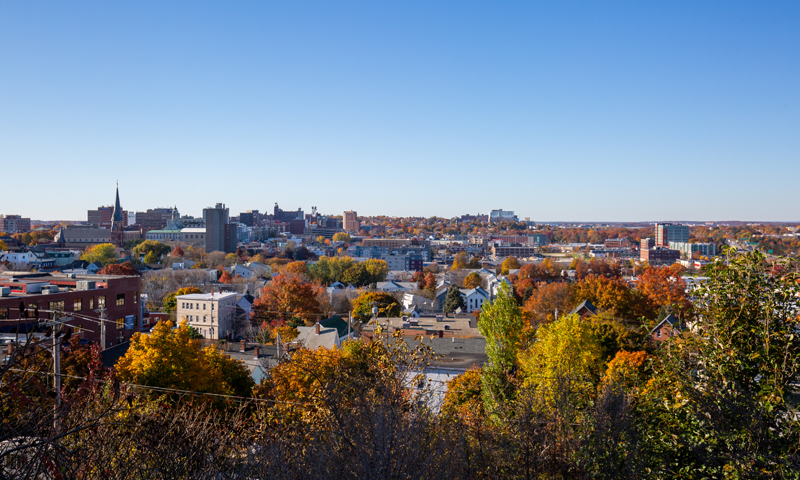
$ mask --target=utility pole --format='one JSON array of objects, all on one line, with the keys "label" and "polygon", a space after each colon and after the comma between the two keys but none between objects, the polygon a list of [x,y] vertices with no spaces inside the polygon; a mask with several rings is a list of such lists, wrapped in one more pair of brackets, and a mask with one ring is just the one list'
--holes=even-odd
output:
[{"label": "utility pole", "polygon": [[100,313],[100,329],[101,347],[101,351],[106,350],[106,325],[107,315],[105,306],[101,306],[99,309]]}]

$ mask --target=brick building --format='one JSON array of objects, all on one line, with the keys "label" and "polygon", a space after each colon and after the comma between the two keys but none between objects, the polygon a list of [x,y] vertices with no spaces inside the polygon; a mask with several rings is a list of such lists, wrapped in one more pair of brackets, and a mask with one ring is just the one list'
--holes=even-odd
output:
[{"label": "brick building", "polygon": [[16,333],[18,325],[20,333],[37,330],[37,318],[20,319],[19,308],[21,302],[31,316],[35,305],[39,309],[39,320],[52,319],[52,311],[62,312],[59,316],[72,317],[68,323],[81,338],[99,343],[102,335],[99,319],[101,315],[100,310],[105,307],[106,315],[104,349],[129,340],[133,333],[140,330],[142,313],[140,304],[141,278],[136,276],[92,275],[78,275],[51,273],[6,272],[0,276],[0,333]]}]

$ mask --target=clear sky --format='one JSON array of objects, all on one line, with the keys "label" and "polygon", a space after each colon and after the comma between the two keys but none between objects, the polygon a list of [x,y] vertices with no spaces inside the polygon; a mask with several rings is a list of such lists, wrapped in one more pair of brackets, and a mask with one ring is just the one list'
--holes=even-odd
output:
[{"label": "clear sky", "polygon": [[132,211],[177,204],[181,213],[199,216],[205,206],[226,202],[233,215],[248,209],[270,210],[276,201],[285,209],[318,207],[323,214],[355,209],[361,215],[457,215],[503,208],[534,220],[627,221],[664,220],[800,220],[800,2],[667,1],[661,2],[442,2],[422,1],[145,2],[9,1],[0,3],[0,211],[36,218],[86,220],[86,210],[113,203],[115,180],[119,180],[123,207]]}]

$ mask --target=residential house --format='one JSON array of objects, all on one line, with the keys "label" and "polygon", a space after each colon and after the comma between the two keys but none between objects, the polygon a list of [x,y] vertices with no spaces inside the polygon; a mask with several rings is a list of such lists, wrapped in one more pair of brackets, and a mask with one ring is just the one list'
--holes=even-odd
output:
[{"label": "residential house", "polygon": [[684,329],[678,318],[673,314],[669,314],[650,331],[649,336],[650,341],[659,343],[665,341],[669,338],[677,335]]},{"label": "residential house", "polygon": [[593,316],[597,314],[597,308],[589,300],[585,300],[579,304],[570,314],[575,314],[580,315],[581,319],[585,319],[588,317]]}]

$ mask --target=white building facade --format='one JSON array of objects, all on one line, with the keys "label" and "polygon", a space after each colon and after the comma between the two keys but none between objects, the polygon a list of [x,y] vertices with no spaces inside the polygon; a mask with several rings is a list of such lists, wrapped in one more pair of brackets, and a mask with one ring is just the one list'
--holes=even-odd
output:
[{"label": "white building facade", "polygon": [[177,318],[179,322],[185,320],[189,325],[198,330],[203,337],[209,339],[222,339],[233,333],[233,320],[235,316],[238,295],[234,293],[211,293],[207,294],[189,294],[176,297]]}]

